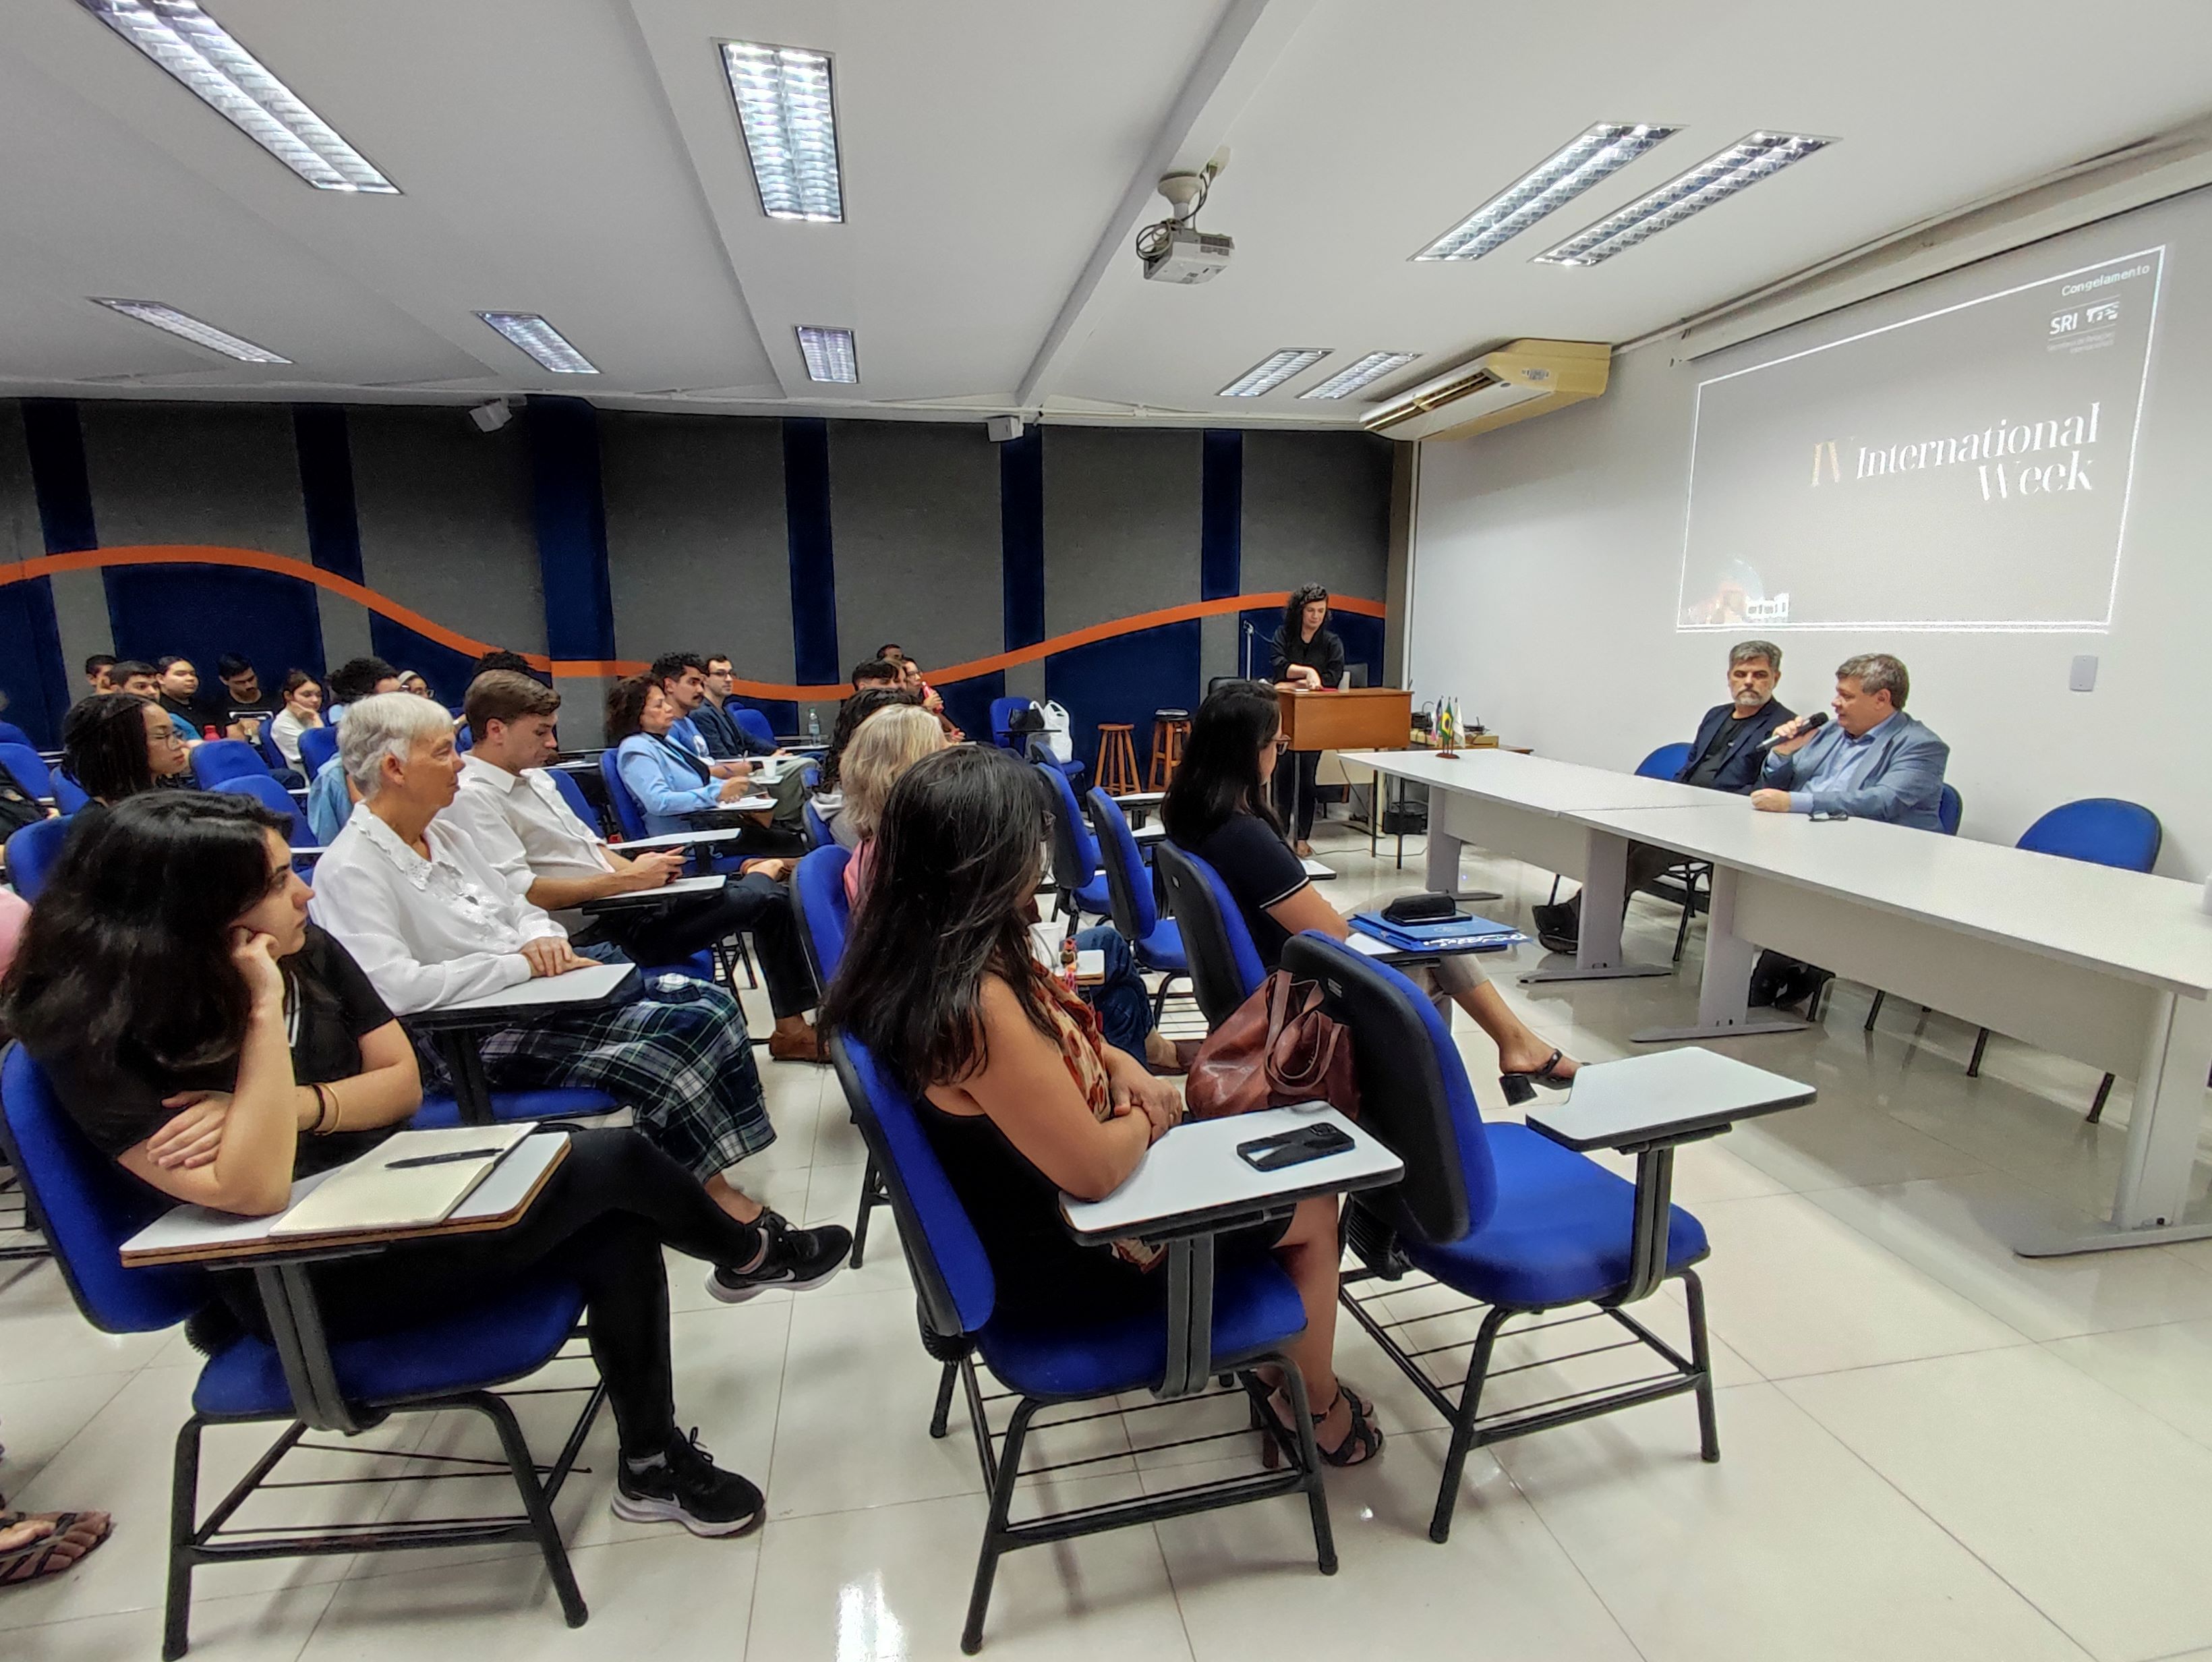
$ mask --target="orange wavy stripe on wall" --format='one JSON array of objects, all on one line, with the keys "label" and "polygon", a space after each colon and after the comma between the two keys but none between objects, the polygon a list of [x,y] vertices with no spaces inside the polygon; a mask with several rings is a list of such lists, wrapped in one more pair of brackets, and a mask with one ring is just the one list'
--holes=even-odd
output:
[{"label": "orange wavy stripe on wall", "polygon": [[[115,566],[196,564],[264,571],[305,581],[362,606],[452,650],[477,657],[493,645],[453,630],[368,587],[293,557],[246,549],[210,545],[174,545],[106,547],[0,565],[0,587],[33,578]],[[1055,654],[1131,633],[1206,617],[1283,606],[1289,591],[1270,591],[1177,605],[1085,626],[1026,647],[928,671],[933,685],[946,685],[1041,660]],[[558,677],[603,677],[639,674],[647,667],[646,661],[554,660],[542,654],[523,654],[528,662]],[[738,679],[732,679],[733,691],[750,697],[780,700],[823,700],[841,697],[849,690],[844,682],[814,686]],[[1386,614],[1381,601],[1337,595],[1330,602],[1333,609],[1379,618]]]}]

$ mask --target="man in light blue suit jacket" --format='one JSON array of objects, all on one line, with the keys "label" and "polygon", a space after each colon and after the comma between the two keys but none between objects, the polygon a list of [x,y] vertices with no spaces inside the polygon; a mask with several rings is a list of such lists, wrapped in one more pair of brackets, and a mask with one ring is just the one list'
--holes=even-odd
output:
[{"label": "man in light blue suit jacket", "polygon": [[1816,732],[1799,732],[1770,753],[1751,801],[1759,811],[1802,813],[1826,811],[1922,829],[1941,830],[1939,813],[1948,746],[1923,724],[1904,713],[1910,682],[1904,663],[1887,654],[1869,654],[1850,658],[1838,668],[1833,722]]}]

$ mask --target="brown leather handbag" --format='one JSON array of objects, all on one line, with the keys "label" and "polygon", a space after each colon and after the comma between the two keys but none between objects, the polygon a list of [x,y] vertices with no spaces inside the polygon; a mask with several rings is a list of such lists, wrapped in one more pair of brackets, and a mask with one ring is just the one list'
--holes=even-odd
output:
[{"label": "brown leather handbag", "polygon": [[1359,1105],[1350,1031],[1321,1011],[1322,989],[1316,981],[1294,982],[1289,971],[1279,970],[1205,1039],[1185,1081],[1186,1102],[1192,1118],[1222,1117],[1270,1107],[1322,1100],[1356,1120]]}]

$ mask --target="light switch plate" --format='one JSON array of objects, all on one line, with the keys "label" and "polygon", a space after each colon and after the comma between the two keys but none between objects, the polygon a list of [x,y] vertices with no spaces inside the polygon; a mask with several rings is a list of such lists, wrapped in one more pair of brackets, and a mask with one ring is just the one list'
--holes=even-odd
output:
[{"label": "light switch plate", "polygon": [[2069,690],[2076,692],[2089,692],[2094,690],[2099,662],[2097,655],[2083,654],[2072,658],[2069,679]]}]

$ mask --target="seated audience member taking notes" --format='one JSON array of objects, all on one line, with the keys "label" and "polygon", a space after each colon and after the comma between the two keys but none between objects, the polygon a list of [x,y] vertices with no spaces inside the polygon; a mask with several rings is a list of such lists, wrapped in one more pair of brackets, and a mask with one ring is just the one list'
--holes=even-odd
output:
[{"label": "seated audience member taking notes", "polygon": [[[1279,706],[1273,689],[1261,683],[1233,680],[1210,692],[1199,709],[1176,774],[1161,804],[1162,820],[1174,844],[1212,864],[1235,898],[1264,968],[1273,971],[1291,934],[1310,929],[1342,941],[1351,934],[1346,919],[1318,895],[1266,801],[1267,783],[1280,758]],[[1432,968],[1418,966],[1407,974],[1428,988],[1448,1020],[1444,995],[1467,1013],[1498,1045],[1501,1076],[1512,1081],[1508,1096],[1517,1095],[1528,1081],[1563,1087],[1578,1065],[1537,1037],[1509,1007],[1470,956],[1440,957]]]},{"label": "seated audience member taking notes", "polygon": [[1939,811],[1949,747],[1928,728],[1904,712],[1911,683],[1904,663],[1886,653],[1850,657],[1837,668],[1832,722],[1821,731],[1806,731],[1802,717],[1790,724],[1794,732],[1768,754],[1751,805],[1763,812],[1808,813],[1824,811],[1928,830],[1941,830]]},{"label": "seated audience member taking notes", "polygon": [[[1012,1323],[1095,1318],[1156,1307],[1164,1292],[1139,1263],[1158,1257],[1133,1244],[1079,1245],[1066,1234],[1058,1197],[1103,1198],[1127,1180],[1150,1145],[1182,1119],[1181,1091],[1101,1038],[1093,1014],[1031,956],[1028,922],[1039,880],[1047,796],[1035,770],[1004,751],[974,746],[946,749],[918,761],[893,786],[877,832],[874,874],[822,1013],[824,1023],[855,1036],[915,1100],[922,1128],[980,1239],[996,1282],[997,1309]],[[1298,1291],[1307,1324],[1286,1346],[1315,1409],[1316,1440],[1333,1465],[1353,1465],[1381,1452],[1371,1405],[1333,1373],[1339,1254],[1335,1198],[1303,1201],[1287,1220],[1223,1239],[1223,1256],[1272,1251]],[[1289,1411],[1279,1391],[1273,1411]]]},{"label": "seated audience member taking notes", "polygon": [[625,858],[576,817],[544,768],[556,754],[560,695],[533,678],[508,670],[480,673],[468,691],[464,708],[472,746],[462,765],[458,795],[444,817],[460,827],[511,890],[562,923],[580,947],[605,944],[642,966],[678,963],[741,930],[753,931],[775,1021],[769,1050],[777,1060],[823,1060],[815,1032],[804,1017],[815,992],[787,887],[787,861],[757,861],[720,891],[626,906],[589,916],[574,910],[588,901],[653,892],[684,873],[684,851],[666,849]]},{"label": "seated audience member taking notes", "polygon": [[[1270,643],[1270,679],[1279,691],[1306,691],[1340,689],[1345,677],[1346,654],[1340,637],[1326,627],[1329,595],[1325,587],[1310,583],[1294,591],[1286,600],[1283,622]],[[1302,857],[1310,855],[1310,837],[1315,807],[1315,787],[1320,752],[1309,751],[1291,753],[1288,766],[1278,769],[1274,788],[1279,816],[1288,817],[1294,795],[1297,802],[1297,825],[1291,828],[1295,852]]]},{"label": "seated audience member taking notes", "polygon": [[[340,758],[362,800],[318,867],[312,916],[349,950],[394,1013],[404,1016],[584,966],[559,925],[509,886],[460,828],[441,816],[454,800],[459,763],[450,719],[441,708],[409,694],[378,695],[353,706],[340,730]],[[774,1140],[741,1008],[721,988],[673,977],[659,979],[643,997],[611,1008],[550,1010],[482,1040],[486,1080],[500,1090],[580,1086],[603,1090],[634,1109],[643,1133],[692,1172],[725,1212],[767,1231],[770,1248],[762,1264],[744,1275],[718,1269],[708,1289],[725,1300],[747,1297],[763,1286],[810,1287],[832,1274],[851,1244],[843,1229],[797,1230],[732,1186],[724,1173]]]},{"label": "seated audience member taking notes", "polygon": [[912,697],[896,688],[875,686],[854,693],[842,702],[834,727],[829,748],[822,759],[818,788],[813,798],[813,807],[830,828],[836,843],[849,850],[858,848],[860,836],[843,818],[845,801],[842,782],[842,763],[855,735],[872,717],[887,709],[912,704]]},{"label": "seated audience member taking notes", "polygon": [[124,692],[90,697],[73,706],[63,720],[63,768],[95,802],[107,807],[131,796],[159,788],[191,788],[189,750],[177,726],[160,705]]},{"label": "seated audience member taking notes", "polygon": [[[308,919],[310,892],[293,870],[280,817],[243,797],[196,794],[136,798],[86,828],[58,863],[0,992],[6,1020],[52,1078],[66,1111],[95,1147],[141,1183],[179,1202],[257,1217],[284,1209],[295,1179],[353,1160],[402,1126],[422,1098],[416,1056],[398,1022],[345,948]],[[573,1279],[586,1297],[588,1340],[614,1411],[623,1454],[612,1507],[625,1519],[678,1521],[701,1536],[741,1533],[762,1516],[763,1495],[743,1477],[718,1470],[676,1422],[664,1246],[705,1261],[741,1282],[774,1258],[775,1234],[715,1205],[689,1174],[634,1130],[571,1131],[569,1149],[521,1221],[498,1232],[393,1244],[375,1257],[316,1263],[308,1271],[331,1338],[354,1338],[465,1312],[509,1280],[532,1273]],[[194,1319],[193,1338],[212,1354],[240,1328],[267,1337],[266,1317],[249,1276],[216,1275],[223,1304]]]},{"label": "seated audience member taking notes", "polygon": [[300,755],[299,740],[301,731],[324,726],[321,710],[323,697],[320,684],[305,672],[295,669],[288,673],[283,685],[283,707],[270,723],[270,741],[289,766],[305,771]]},{"label": "seated audience member taking notes", "polygon": [[693,719],[708,703],[706,660],[695,653],[672,653],[655,660],[648,673],[674,708],[677,718],[665,735],[669,742],[707,764],[712,777],[744,779],[753,792],[773,798],[772,822],[799,837],[799,844],[790,852],[805,851],[803,807],[806,788],[802,773],[796,766],[782,773],[774,784],[757,782],[752,754],[783,756],[788,753],[775,749],[762,752],[749,746],[745,753],[718,758]]},{"label": "seated audience member taking notes", "polygon": [[[1729,701],[1709,709],[1701,720],[1687,759],[1674,776],[1675,782],[1743,796],[1754,788],[1765,757],[1759,745],[1777,728],[1796,719],[1775,697],[1782,667],[1782,648],[1767,641],[1747,640],[1730,648],[1728,662]],[[1578,892],[1565,902],[1531,908],[1540,943],[1551,951],[1571,953],[1577,950],[1582,895]],[[1629,847],[1624,902],[1681,857],[1652,844],[1633,842]]]},{"label": "seated audience member taking notes", "polygon": [[[740,854],[767,856],[803,853],[805,840],[773,826],[766,812],[729,810],[729,806],[755,794],[748,776],[716,776],[708,759],[670,735],[679,716],[675,704],[649,674],[617,682],[607,697],[605,735],[617,750],[618,776],[638,802],[650,833],[659,835],[726,825],[744,832],[734,846]],[[722,764],[725,768],[748,768],[745,764]]]}]

